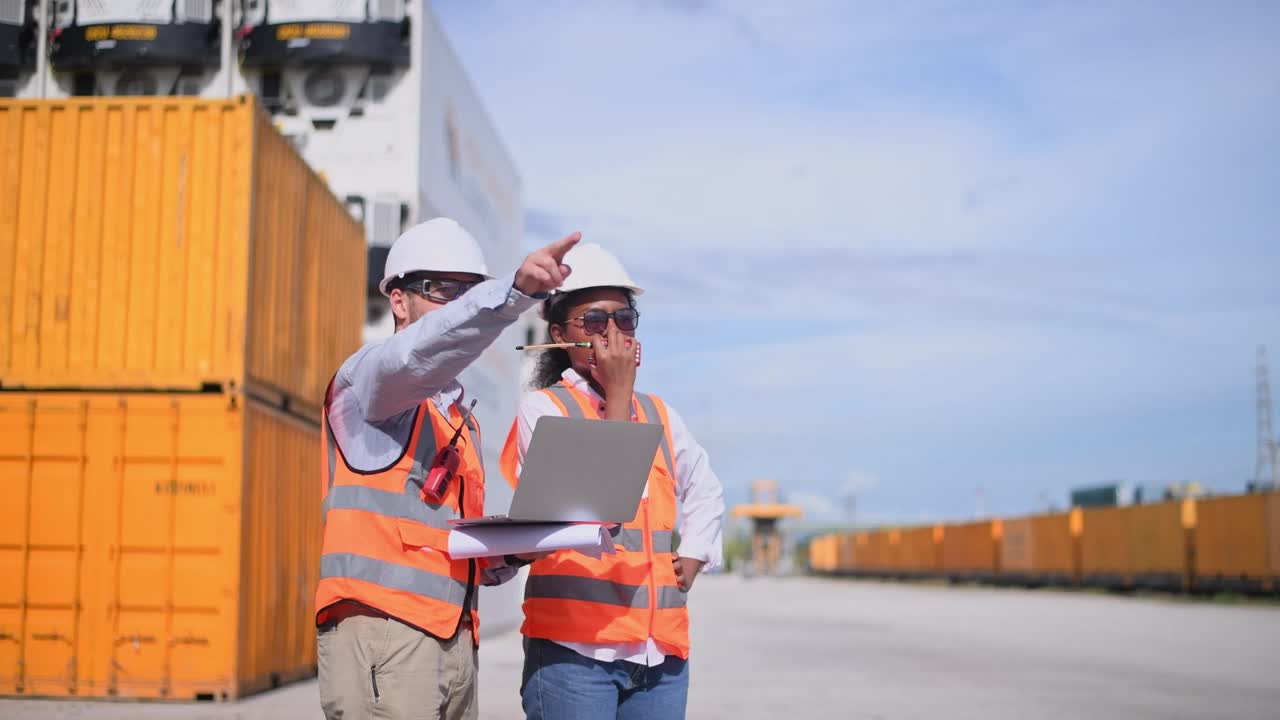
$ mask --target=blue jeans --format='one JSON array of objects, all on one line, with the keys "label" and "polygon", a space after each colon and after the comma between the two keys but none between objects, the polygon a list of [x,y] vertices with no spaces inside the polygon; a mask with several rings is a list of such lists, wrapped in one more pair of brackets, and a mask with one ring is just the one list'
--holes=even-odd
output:
[{"label": "blue jeans", "polygon": [[523,677],[521,689],[522,705],[528,720],[684,720],[688,687],[687,661],[670,655],[662,664],[651,668],[625,661],[600,662],[548,640],[526,637]]}]

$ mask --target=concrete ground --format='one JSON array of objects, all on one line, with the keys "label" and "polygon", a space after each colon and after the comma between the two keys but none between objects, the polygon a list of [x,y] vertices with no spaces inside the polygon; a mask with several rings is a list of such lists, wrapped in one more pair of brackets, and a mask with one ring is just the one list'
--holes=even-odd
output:
[{"label": "concrete ground", "polygon": [[[694,629],[689,718],[762,718],[1280,718],[1280,607],[1236,606],[1062,592],[972,588],[799,578],[761,579],[710,576],[699,579],[691,597]],[[0,701],[0,718],[98,718],[102,720],[315,720],[320,717],[315,682],[300,683],[235,704],[173,705],[44,701]],[[488,639],[481,650],[481,717],[491,720],[520,718],[518,689],[521,653],[518,635]]]}]

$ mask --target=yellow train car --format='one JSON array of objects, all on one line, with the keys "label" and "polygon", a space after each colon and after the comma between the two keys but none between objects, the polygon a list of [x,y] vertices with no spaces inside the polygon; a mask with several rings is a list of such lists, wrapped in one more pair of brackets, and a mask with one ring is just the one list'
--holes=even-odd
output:
[{"label": "yellow train car", "polygon": [[842,574],[852,574],[856,566],[856,545],[854,533],[840,533],[835,535],[837,550],[836,572]]},{"label": "yellow train car", "polygon": [[1007,519],[1003,521],[1000,555],[1000,577],[1002,581],[1033,585],[1076,585],[1079,581],[1080,566],[1079,543],[1079,526],[1082,515],[1080,509],[1069,512],[1055,513]]},{"label": "yellow train car", "polygon": [[990,581],[996,579],[1000,573],[999,554],[1002,520],[995,519],[942,526],[939,548],[940,566],[941,573],[949,579]]},{"label": "yellow train car", "polygon": [[1272,492],[1196,500],[1195,506],[1195,525],[1193,531],[1193,583],[1197,590],[1230,590],[1248,592],[1280,590],[1280,569],[1276,563],[1276,545],[1280,538],[1280,493]]},{"label": "yellow train car", "polygon": [[855,538],[855,549],[856,557],[855,572],[862,575],[881,576],[888,576],[894,573],[896,566],[896,545],[891,531],[886,528],[858,533]]},{"label": "yellow train car", "polygon": [[823,574],[833,573],[837,569],[838,541],[837,535],[832,534],[814,537],[809,544],[809,567],[811,571]]},{"label": "yellow train car", "polygon": [[816,537],[810,548],[810,564],[813,571],[869,577],[900,578],[940,578],[1021,584],[1186,591],[1280,592],[1280,492],[1169,501],[1144,505],[1077,508],[1064,512],[945,525],[888,528]]},{"label": "yellow train car", "polygon": [[938,540],[941,530],[936,526],[919,526],[900,530],[898,540],[897,571],[907,577],[929,577],[937,575],[940,570]]},{"label": "yellow train car", "polygon": [[1083,509],[1080,542],[1080,564],[1081,582],[1086,585],[1121,588],[1147,588],[1180,590],[1189,587],[1191,579],[1191,529],[1194,525],[1195,511],[1194,500],[1184,500],[1145,505]]}]

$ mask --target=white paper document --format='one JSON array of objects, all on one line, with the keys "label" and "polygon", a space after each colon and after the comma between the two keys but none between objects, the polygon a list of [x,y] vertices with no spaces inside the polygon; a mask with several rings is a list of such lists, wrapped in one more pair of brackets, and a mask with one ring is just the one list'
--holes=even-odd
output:
[{"label": "white paper document", "polygon": [[513,523],[504,525],[490,525],[456,528],[449,532],[449,555],[456,559],[499,556],[569,549],[573,549],[597,559],[604,554],[614,554],[614,545],[607,525],[570,523],[526,524]]}]

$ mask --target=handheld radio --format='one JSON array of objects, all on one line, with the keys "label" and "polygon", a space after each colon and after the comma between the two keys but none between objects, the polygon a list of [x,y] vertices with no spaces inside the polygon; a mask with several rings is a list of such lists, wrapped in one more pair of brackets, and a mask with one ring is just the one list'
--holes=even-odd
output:
[{"label": "handheld radio", "polygon": [[457,443],[477,402],[474,398],[470,405],[462,415],[460,423],[448,444],[439,450],[433,461],[432,465],[422,487],[422,496],[425,501],[436,503],[442,502],[448,490],[449,483],[453,478],[460,463],[461,455]]}]

